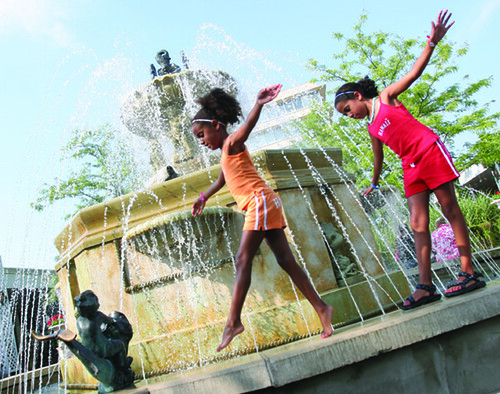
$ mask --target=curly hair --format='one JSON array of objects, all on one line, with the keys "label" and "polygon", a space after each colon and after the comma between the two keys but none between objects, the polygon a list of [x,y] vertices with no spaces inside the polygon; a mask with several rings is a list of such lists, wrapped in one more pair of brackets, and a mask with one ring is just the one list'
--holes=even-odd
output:
[{"label": "curly hair", "polygon": [[341,86],[336,92],[334,105],[337,106],[338,103],[349,100],[350,99],[354,99],[354,92],[358,92],[362,94],[365,98],[373,98],[378,96],[378,91],[375,82],[366,76],[357,82],[353,82],[347,83]]},{"label": "curly hair", "polygon": [[239,118],[242,114],[241,106],[235,97],[231,96],[222,89],[218,88],[215,88],[205,95],[199,98],[196,102],[200,104],[202,107],[196,114],[192,120],[201,119],[215,119],[227,125],[233,124],[238,122]]}]

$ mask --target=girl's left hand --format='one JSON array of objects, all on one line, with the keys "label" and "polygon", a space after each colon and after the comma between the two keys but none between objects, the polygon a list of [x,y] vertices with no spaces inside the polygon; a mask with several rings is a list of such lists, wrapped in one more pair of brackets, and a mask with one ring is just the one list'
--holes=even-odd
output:
[{"label": "girl's left hand", "polygon": [[370,194],[374,189],[372,186],[370,186],[361,194],[364,196],[366,196]]},{"label": "girl's left hand", "polygon": [[206,200],[203,200],[199,197],[194,201],[192,209],[192,214],[193,216],[197,216],[201,214],[205,206],[206,202]]},{"label": "girl's left hand", "polygon": [[447,25],[452,14],[450,12],[448,15],[448,10],[444,11],[440,11],[436,23],[431,22],[432,26],[431,32],[428,37],[430,42],[436,44],[441,41],[444,36],[454,23],[454,21]]},{"label": "girl's left hand", "polygon": [[282,84],[276,84],[269,87],[263,88],[265,89],[260,90],[257,96],[257,103],[263,105],[275,99],[281,90]]}]

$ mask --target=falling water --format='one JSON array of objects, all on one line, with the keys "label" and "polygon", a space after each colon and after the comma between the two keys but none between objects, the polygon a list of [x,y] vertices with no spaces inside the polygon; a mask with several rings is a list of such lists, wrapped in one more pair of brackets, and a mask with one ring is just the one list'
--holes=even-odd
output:
[{"label": "falling water", "polygon": [[[138,165],[148,175],[139,180],[137,189],[128,200],[122,197],[120,207],[121,231],[126,237],[120,242],[114,241],[119,252],[119,285],[118,310],[123,310],[125,294],[138,295],[144,298],[133,298],[135,312],[154,304],[153,291],[167,276],[176,289],[178,295],[169,301],[177,321],[167,321],[162,310],[153,309],[154,323],[161,329],[156,336],[167,336],[178,321],[189,320],[197,328],[221,323],[215,316],[202,322],[199,307],[213,308],[214,315],[226,313],[230,300],[217,286],[218,276],[217,266],[234,265],[234,251],[239,241],[239,232],[235,230],[242,217],[232,217],[219,197],[215,197],[217,208],[194,221],[185,212],[172,217],[171,210],[190,211],[187,183],[177,183],[182,190],[181,197],[175,207],[169,206],[150,188],[141,187],[155,174],[148,167],[148,158],[142,153],[148,150],[147,138],[135,135],[118,123],[118,109],[126,100],[126,96],[138,88],[126,84],[114,93],[120,100],[112,99],[113,109],[106,105],[107,116],[112,116],[118,132],[129,144],[131,154],[136,155]],[[383,203],[381,208],[373,200],[360,198],[356,181],[329,157],[311,129],[299,133],[298,121],[254,133],[247,144],[253,154],[271,142],[284,141],[298,148],[318,189],[327,202],[332,225],[341,236],[351,264],[358,267],[371,292],[381,314],[386,313],[380,297],[380,289],[395,307],[406,295],[398,293],[394,299],[365,268],[349,232],[343,223],[345,216],[390,282],[391,272],[401,271],[412,285],[417,279],[416,273],[405,268],[402,262],[396,260],[394,244],[399,226],[408,222],[408,211],[400,193],[376,191],[373,195]],[[248,113],[252,98],[261,87],[271,82],[268,75],[282,74],[284,70],[254,51],[239,45],[220,29],[207,24],[202,30],[200,41],[192,52],[190,64],[199,69],[217,69],[210,65],[215,51],[219,57],[233,58],[236,64],[230,71],[244,108],[244,113]],[[23,292],[9,294],[9,302],[0,303],[2,322],[0,333],[3,369],[8,374],[30,371],[44,352],[43,345],[37,346],[26,332],[22,332],[21,354],[17,355],[13,339],[5,333],[13,332],[12,316],[16,305],[21,305],[21,326],[32,327],[30,321],[36,321],[35,330],[44,331],[44,324],[50,315],[59,312],[60,304],[52,310],[42,303],[36,304]],[[331,164],[331,168],[348,188],[353,200],[366,204],[364,219],[375,235],[376,245],[364,238],[362,230],[345,207],[335,197],[334,190],[312,164],[306,148],[317,148]],[[78,104],[79,110],[73,124],[81,124],[106,97],[100,97],[101,81],[127,81],[127,59],[116,57],[100,65],[93,73]],[[358,320],[363,321],[364,317],[356,300],[349,272],[341,263],[329,241],[325,229],[303,187],[292,162],[288,158],[286,149],[282,149],[282,154],[313,219],[332,260],[332,264],[356,309]],[[166,362],[163,372],[202,365],[219,360],[211,354],[205,354],[202,345],[207,339],[202,329],[195,329],[193,343],[180,343],[177,352],[191,353],[187,363]],[[151,203],[159,206],[159,212],[165,212],[165,223],[140,232],[130,218],[142,195],[149,196]],[[158,139],[166,165],[175,165],[173,148],[164,136],[165,120],[153,100],[152,134],[147,137]],[[198,107],[194,100],[202,93],[192,89],[187,78],[180,76],[175,79],[185,103],[182,115],[184,120],[191,118]],[[261,122],[284,118],[289,112],[302,110],[293,99],[282,103],[269,103],[262,115]],[[43,275],[42,286],[21,270],[15,281],[15,288],[49,292],[49,279]],[[288,228],[287,233],[297,260],[313,283],[313,276],[298,241],[299,231]],[[100,264],[107,264],[105,247],[110,237],[110,208],[105,204],[102,220],[104,230],[100,239]],[[247,305],[244,315],[256,352],[260,347],[254,311]],[[194,150],[201,157],[187,173],[215,164],[217,157],[199,147]],[[487,254],[481,257],[486,263],[485,275],[490,279],[500,274],[498,264]],[[138,312],[130,317],[138,336],[150,329],[153,322],[142,321]],[[226,256],[220,261],[213,261],[215,252],[202,243],[204,238],[221,240],[216,251]],[[311,324],[299,301],[300,297],[292,284],[295,299],[308,335],[312,335]],[[343,150],[359,156],[365,162],[370,160],[356,143],[357,152],[347,145],[344,138],[337,138]],[[207,82],[205,88],[218,86],[222,81],[217,74],[199,71]],[[60,250],[65,250],[72,242],[74,230],[70,221],[66,235],[60,239]],[[138,346],[143,380],[148,377],[143,360],[148,356],[142,346]],[[445,279],[456,272],[456,263],[444,261]],[[91,286],[97,294],[105,292],[106,283],[92,281]],[[0,295],[8,293],[5,276],[0,276]],[[485,249],[472,231],[474,251]],[[443,287],[443,275],[433,269],[435,280]],[[329,113],[319,112],[327,125],[333,122]],[[360,166],[364,178],[371,178],[371,169]],[[68,266],[72,263],[68,254],[58,264]],[[200,272],[209,284],[205,289],[199,282]],[[72,273],[68,268],[65,280],[70,284]],[[476,254],[473,261],[477,267],[483,267]],[[341,132],[349,139],[349,130],[340,127]],[[141,285],[126,282],[133,276]],[[146,271],[142,262],[146,256],[149,265]],[[308,98],[307,106],[314,106],[314,99]],[[162,352],[167,354],[170,350],[162,343]],[[75,75],[84,72],[87,66],[75,71]],[[383,176],[380,184],[390,184]],[[214,181],[217,176],[210,172],[210,180]],[[31,386],[28,390],[33,391],[42,386]],[[72,305],[72,301],[66,298],[65,305]],[[210,34],[216,34],[220,40],[214,40]],[[186,316],[187,304],[192,313]],[[259,173],[265,171],[256,163]],[[437,203],[433,200],[432,207],[437,210]],[[388,167],[394,174],[399,169]],[[31,379],[25,374],[25,384]],[[381,258],[375,252],[378,247]],[[28,349],[35,352],[27,355]]]},{"label": "falling water", "polygon": [[[418,276],[414,274],[408,275],[401,262],[397,260],[394,251],[394,242],[398,236],[398,227],[409,222],[409,212],[402,193],[383,193],[382,190],[372,192],[372,198],[361,199],[369,208],[370,213],[367,217],[374,232],[378,235],[379,247],[383,253],[385,266],[395,266],[405,273],[410,283],[417,284]],[[473,261],[477,269],[484,273],[488,281],[500,273],[498,265],[487,253],[478,253],[487,248],[478,241],[478,236],[474,231],[470,231],[473,253]],[[345,152],[352,152],[352,147],[356,149],[354,156],[358,156],[357,163],[372,161],[365,154],[369,146],[368,132],[366,131],[366,143],[363,147],[357,142],[353,141],[351,132],[339,124],[338,129],[344,138],[336,139]],[[393,165],[391,161],[386,162],[388,169],[387,173],[400,174],[396,186],[402,191],[403,183],[401,169]],[[443,264],[450,277],[454,276],[458,269],[456,261],[444,260]],[[322,117],[325,123],[330,125],[335,121],[330,117],[330,113],[319,108],[317,114]],[[321,145],[311,130],[305,130],[308,139],[320,149]],[[440,216],[440,207],[433,195],[431,201],[431,214],[436,211]],[[372,167],[364,168],[361,164],[357,167],[363,170],[364,179],[371,179]],[[445,284],[435,270],[434,264],[432,268],[435,279],[439,284],[441,289],[445,288]],[[478,259],[480,255],[488,270],[483,272],[482,265]],[[383,172],[380,183],[389,185]],[[470,194],[484,194],[473,189]],[[381,201],[380,207],[373,204],[376,200]],[[347,146],[344,140],[350,140],[352,145]],[[416,254],[413,249],[411,252],[416,261]],[[484,196],[491,201],[492,197]]]}]

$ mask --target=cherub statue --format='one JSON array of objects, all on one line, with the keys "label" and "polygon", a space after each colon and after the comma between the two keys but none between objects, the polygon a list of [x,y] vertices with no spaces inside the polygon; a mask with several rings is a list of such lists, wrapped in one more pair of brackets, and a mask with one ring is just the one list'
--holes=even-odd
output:
[{"label": "cherub statue", "polygon": [[134,378],[134,374],[130,367],[133,358],[127,356],[129,342],[133,335],[132,328],[128,320],[124,314],[115,311],[108,316],[99,311],[99,304],[97,296],[90,290],[86,290],[75,298],[76,305],[79,315],[77,322],[77,327],[81,342],[76,340],[76,335],[69,330],[64,330],[45,336],[32,332],[32,336],[41,341],[55,339],[62,340],[73,354],[81,361],[94,378],[100,381],[99,388],[99,393],[111,392],[132,385]]},{"label": "cherub statue", "polygon": [[177,65],[169,62],[171,59],[167,50],[162,50],[157,53],[156,58],[157,61],[161,67],[157,71],[153,64],[151,64],[151,74],[153,79],[158,76],[162,76],[168,74],[172,74],[180,72],[181,68]]}]

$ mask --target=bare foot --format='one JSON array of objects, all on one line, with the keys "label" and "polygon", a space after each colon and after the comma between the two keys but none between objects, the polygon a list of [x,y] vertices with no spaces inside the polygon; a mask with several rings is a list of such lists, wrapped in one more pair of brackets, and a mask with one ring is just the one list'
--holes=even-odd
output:
[{"label": "bare foot", "polygon": [[238,335],[244,331],[244,327],[240,322],[233,327],[226,325],[225,330],[224,328],[223,336],[221,344],[217,347],[217,352],[219,352],[227,346],[232,340],[236,335]]},{"label": "bare foot", "polygon": [[329,305],[327,305],[325,309],[322,313],[318,313],[321,322],[323,326],[323,333],[321,334],[321,338],[326,338],[332,335],[334,330],[334,329],[331,323],[332,318],[334,311],[333,307]]}]

